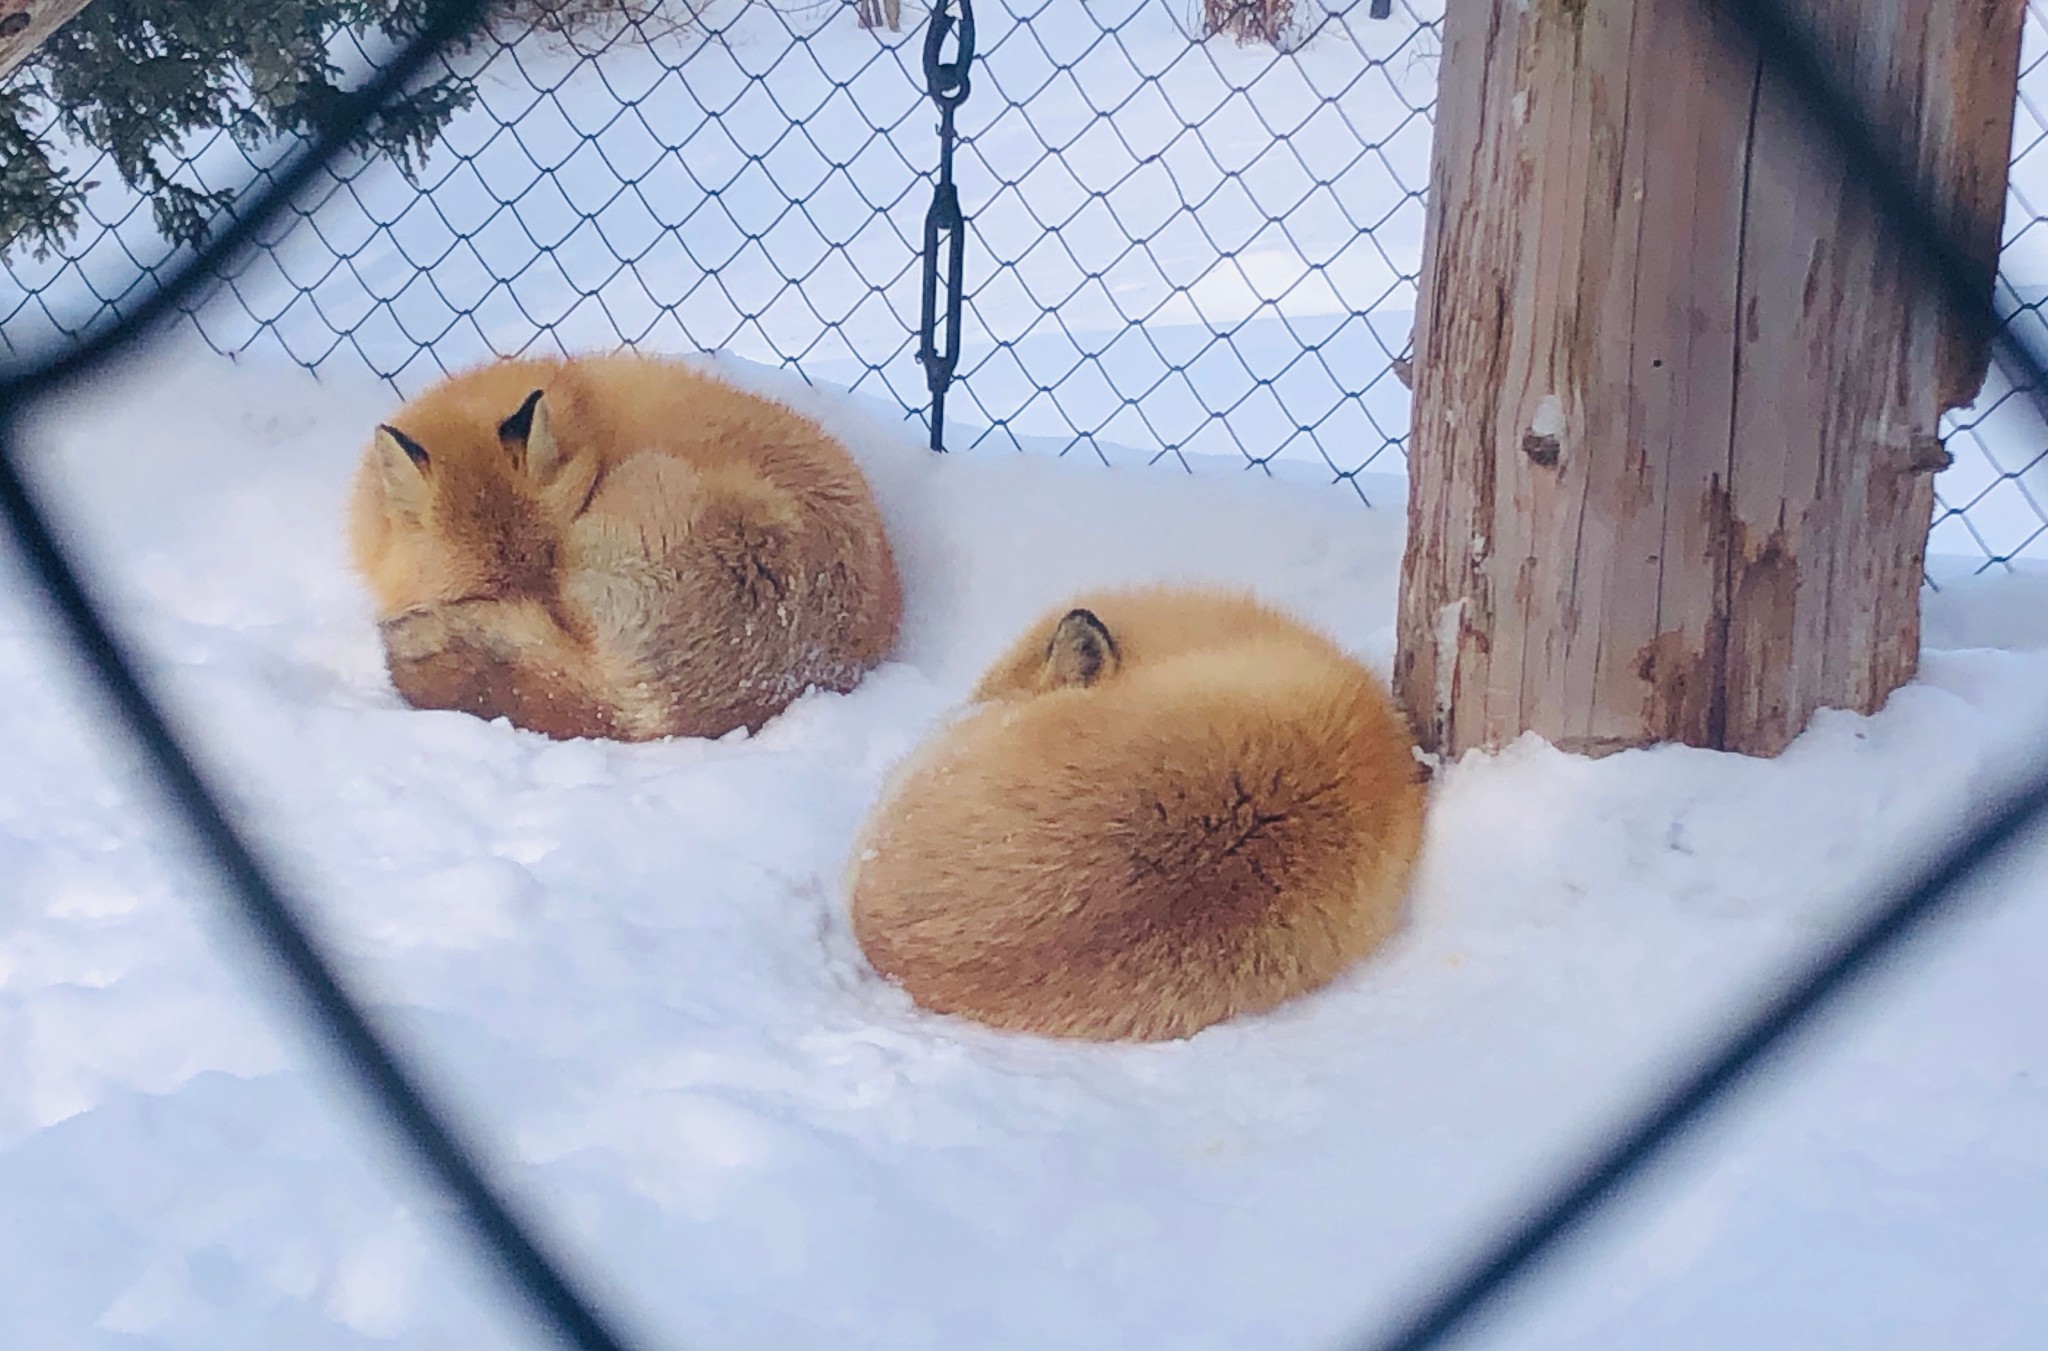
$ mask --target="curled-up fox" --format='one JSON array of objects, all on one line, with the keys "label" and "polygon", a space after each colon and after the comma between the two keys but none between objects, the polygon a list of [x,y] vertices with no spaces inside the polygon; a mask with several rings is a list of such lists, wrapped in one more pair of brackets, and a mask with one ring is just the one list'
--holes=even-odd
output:
[{"label": "curled-up fox", "polygon": [[867,483],[845,450],[807,418],[672,360],[623,353],[576,358],[502,360],[449,377],[402,406],[375,434],[357,473],[350,513],[353,556],[374,597],[389,671],[397,691],[415,707],[463,710],[558,737],[651,738],[756,729],[810,686],[844,692],[891,652],[901,620],[901,586],[891,549]]},{"label": "curled-up fox", "polygon": [[896,772],[856,843],[847,883],[854,934],[872,964],[926,1008],[1021,1031],[1103,1040],[1180,1038],[1228,1017],[1261,1011],[1327,983],[1396,928],[1422,837],[1425,789],[1410,732],[1373,675],[1323,637],[1244,596],[1157,588],[1087,596],[1039,621],[983,678],[966,713],[939,732]]}]

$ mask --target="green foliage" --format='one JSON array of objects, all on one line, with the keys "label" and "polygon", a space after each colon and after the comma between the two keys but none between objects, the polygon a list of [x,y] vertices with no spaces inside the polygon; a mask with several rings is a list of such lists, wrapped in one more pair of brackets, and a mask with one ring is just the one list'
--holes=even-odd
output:
[{"label": "green foliage", "polygon": [[[64,136],[105,152],[126,184],[149,196],[157,228],[170,240],[197,244],[235,196],[231,191],[202,189],[178,178],[178,151],[194,134],[223,129],[252,151],[282,136],[304,136],[322,126],[350,83],[334,55],[354,51],[349,35],[370,49],[417,32],[434,0],[98,0],[67,24],[0,89],[0,255],[27,246],[40,258],[74,236],[85,187],[56,162],[52,137]],[[449,121],[473,97],[467,82],[452,75],[407,91],[351,147],[359,153],[390,157],[410,177]]]},{"label": "green foliage", "polygon": [[19,242],[32,248],[39,259],[75,232],[82,191],[53,164],[47,146],[32,128],[38,127],[37,111],[32,101],[14,88],[0,88],[0,236],[9,251]]}]

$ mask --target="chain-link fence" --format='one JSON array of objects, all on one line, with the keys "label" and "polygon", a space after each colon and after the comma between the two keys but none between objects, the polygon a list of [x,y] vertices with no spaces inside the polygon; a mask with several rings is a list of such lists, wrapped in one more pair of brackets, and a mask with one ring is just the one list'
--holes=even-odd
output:
[{"label": "chain-link fence", "polygon": [[[984,0],[955,173],[969,220],[962,350],[949,407],[948,446],[1019,446],[1127,460],[1258,466],[1340,482],[1375,501],[1399,494],[1410,396],[1399,373],[1414,317],[1441,3],[1300,7],[1280,46],[1201,37],[1194,0]],[[204,339],[222,353],[280,353],[305,366],[364,365],[408,393],[443,371],[491,354],[636,343],[666,350],[724,349],[879,397],[923,418],[929,397],[917,356],[922,228],[938,146],[922,63],[926,11],[907,6],[901,32],[859,27],[855,6],[762,1],[707,6],[686,24],[624,27],[578,40],[506,32],[450,62],[478,91],[414,183],[382,161],[342,164],[190,313]],[[98,165],[78,243],[61,258],[12,258],[0,283],[0,342],[16,353],[108,323],[182,256],[158,239],[147,206]],[[1975,407],[1954,418],[1931,549],[1993,562],[2048,552],[2048,431],[1996,376]],[[2048,7],[2030,12],[2007,232],[2007,298],[2030,323],[2048,289],[2048,71]],[[206,191],[247,182],[252,156],[225,132],[187,150],[174,175]]]},{"label": "chain-link fence", "polygon": [[[471,1224],[474,1235],[564,1345],[618,1351],[624,1344],[530,1238],[349,997],[175,737],[99,614],[18,473],[14,419],[26,404],[118,355],[147,319],[176,304],[219,351],[277,348],[309,367],[357,359],[403,388],[489,351],[627,342],[727,347],[923,406],[909,323],[918,155],[908,147],[923,93],[901,41],[819,26],[803,42],[756,45],[736,28],[702,32],[684,71],[639,45],[531,60],[516,41],[471,59],[488,95],[418,188],[330,153],[368,124],[370,99],[355,98],[314,138],[326,187],[274,223],[255,260],[191,294],[183,255],[163,262],[130,203],[94,217],[100,229],[76,255],[16,271],[1,339],[12,352],[99,335],[74,361],[10,362],[0,382],[0,516],[82,658],[256,931],[296,981],[319,1022]],[[1427,117],[1393,73],[1410,42],[1422,56],[1435,23],[1417,13],[1379,55],[1337,15],[1306,25],[1302,50],[1276,55],[1147,37],[1152,11],[1129,9],[1122,22],[1052,25],[1077,40],[1047,43],[1034,16],[1005,14],[987,55],[1010,49],[1024,74],[970,135],[968,160],[990,176],[976,231],[990,260],[971,280],[979,345],[962,367],[962,401],[987,423],[971,440],[1112,448],[1276,466],[1305,460],[1352,484],[1402,438],[1395,353],[1404,342],[1420,213],[1393,146]],[[1368,1343],[1379,1351],[1435,1351],[1703,1117],[1821,1007],[1902,945],[2048,813],[2048,773],[2038,772],[1892,885],[1843,933],[1615,1131],[1603,1149],[1500,1228],[1472,1262]],[[1984,458],[1975,478],[1955,477],[1936,529],[1958,528],[1993,562],[2029,551],[2044,532],[2035,484],[2048,406],[2038,344],[2022,340],[2002,353],[2032,374],[2018,387],[1995,386],[1950,431]],[[2028,204],[2034,153],[2048,128],[2024,95],[2001,299],[2029,341],[2042,316],[2028,268],[2041,221]],[[1827,75],[1767,0],[1742,0],[1750,34],[1796,81],[1816,125],[1826,127]],[[469,13],[439,16],[374,87],[386,98]],[[204,187],[242,153],[218,138],[189,155],[179,170]],[[1376,213],[1337,186],[1376,163],[1399,189]],[[1407,112],[1376,132],[1363,118],[1384,96],[1344,107],[1373,76]],[[861,82],[893,65],[913,92],[872,112]],[[1843,167],[1911,194],[1903,169],[1866,150]],[[1124,91],[1098,103],[1080,72],[1098,51]],[[2025,75],[2033,85],[2048,24],[2030,20]],[[1127,110],[1148,97],[1175,114],[1172,124],[1145,122]],[[1345,52],[1335,77],[1309,59],[1318,39]],[[1933,212],[1916,202],[1891,214],[1900,232]],[[1087,115],[1059,124],[1065,84]],[[1954,252],[1946,240],[1919,239],[1923,259]],[[299,187],[304,160],[279,167],[279,183]],[[1322,159],[1326,140],[1357,149]],[[1157,339],[1186,327],[1185,348]]]},{"label": "chain-link fence", "polygon": [[[1398,466],[1408,396],[1391,367],[1408,340],[1421,235],[1438,9],[1424,5],[1372,21],[1365,4],[1298,17],[1288,51],[1195,36],[1196,15],[1157,0],[983,4],[957,171],[970,223],[963,350],[952,407],[955,449],[994,441],[1143,454],[1308,461],[1326,476]],[[497,40],[455,64],[476,79],[477,104],[454,123],[415,185],[387,164],[356,164],[331,175],[192,316],[221,352],[280,351],[306,366],[360,362],[409,391],[440,371],[488,354],[630,342],[681,350],[720,348],[874,394],[921,414],[928,397],[916,354],[921,233],[937,146],[921,61],[925,14],[908,9],[903,32],[859,28],[851,6],[713,6],[680,34],[625,29],[607,41]],[[0,335],[13,350],[107,320],[130,298],[112,288],[165,254],[145,205],[96,168],[85,233],[66,258],[13,260],[0,299]],[[189,150],[178,173],[207,191],[246,180],[249,157],[225,133]]]},{"label": "chain-link fence", "polygon": [[[1975,404],[1949,417],[1945,435],[1955,463],[1938,479],[1936,511],[1929,551],[1971,557],[1982,555],[1986,568],[2018,558],[2048,556],[2048,427],[2027,397],[1994,365]],[[2048,301],[2048,141],[2048,5],[2030,0],[2024,32],[1997,303],[2012,323],[2043,333],[2043,304]]]}]

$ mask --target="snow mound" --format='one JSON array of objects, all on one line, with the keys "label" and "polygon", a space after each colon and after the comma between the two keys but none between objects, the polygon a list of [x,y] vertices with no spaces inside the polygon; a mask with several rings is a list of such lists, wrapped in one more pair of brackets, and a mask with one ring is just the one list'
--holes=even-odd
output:
[{"label": "snow mound", "polygon": [[[1590,763],[1529,740],[1444,773],[1410,925],[1387,951],[1320,996],[1162,1047],[1056,1045],[924,1015],[868,972],[847,936],[837,879],[850,839],[880,781],[1025,619],[1083,586],[1135,579],[1230,582],[1300,613],[1385,670],[1403,519],[1335,490],[1221,468],[1191,476],[1005,453],[932,458],[888,411],[750,367],[729,371],[814,413],[855,448],[885,504],[906,572],[911,614],[901,654],[850,695],[808,695],[756,736],[635,746],[557,742],[457,714],[406,711],[384,681],[366,601],[343,567],[342,493],[363,434],[394,400],[382,387],[178,354],[72,397],[37,420],[30,466],[177,711],[380,1015],[493,1146],[500,1173],[653,1347],[1304,1348],[1328,1345],[1432,1275],[1779,967],[1832,931],[1862,885],[1956,825],[2048,721],[2048,575],[1967,578],[1931,596],[1925,672],[1874,719],[1830,714],[1772,763],[1667,747]],[[51,626],[7,569],[0,618],[0,1346],[48,1351],[416,1351],[527,1346],[529,1333],[294,1019],[51,640]],[[1494,1331],[1493,1346],[2033,1348],[2048,1343],[2048,850],[2005,870],[1994,902],[1937,936],[1726,1118]]]}]

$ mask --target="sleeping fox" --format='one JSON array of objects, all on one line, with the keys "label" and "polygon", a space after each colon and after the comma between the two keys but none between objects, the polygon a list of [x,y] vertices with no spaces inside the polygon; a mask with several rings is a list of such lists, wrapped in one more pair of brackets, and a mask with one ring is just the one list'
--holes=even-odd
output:
[{"label": "sleeping fox", "polygon": [[922,747],[898,773],[861,833],[848,879],[854,934],[871,962],[925,1007],[1027,1032],[1104,1040],[1180,1038],[1230,1016],[1259,1011],[1322,985],[1382,942],[1396,925],[1422,834],[1424,791],[1410,733],[1373,676],[1324,638],[1245,596],[1157,588],[1087,596],[1038,622],[982,679],[968,712]]},{"label": "sleeping fox", "polygon": [[410,704],[500,717],[551,736],[638,739],[756,729],[810,686],[844,692],[892,650],[902,613],[899,575],[868,485],[845,451],[808,419],[674,361],[624,353],[576,358],[503,360],[450,377],[406,404],[375,435],[356,476],[350,515],[354,558],[374,597],[392,683]]}]

